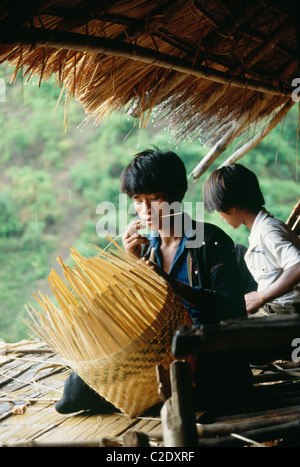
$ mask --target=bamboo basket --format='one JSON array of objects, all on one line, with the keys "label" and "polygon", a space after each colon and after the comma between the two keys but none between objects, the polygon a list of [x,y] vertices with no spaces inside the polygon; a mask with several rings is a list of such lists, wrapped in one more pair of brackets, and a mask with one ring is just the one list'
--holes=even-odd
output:
[{"label": "bamboo basket", "polygon": [[49,298],[40,292],[34,296],[41,307],[40,311],[32,306],[26,308],[32,319],[31,328],[57,352],[64,359],[66,364],[80,376],[90,387],[124,413],[131,417],[139,415],[152,406],[159,402],[158,388],[156,378],[156,364],[167,366],[174,360],[170,350],[174,333],[181,326],[189,323],[188,314],[182,302],[173,293],[167,282],[142,261],[126,253],[117,244],[118,250],[107,252],[96,247],[97,255],[85,259],[76,249],[71,249],[75,265],[73,270],[58,258],[70,288],[53,269],[48,278],[52,291],[58,302],[58,307]]}]

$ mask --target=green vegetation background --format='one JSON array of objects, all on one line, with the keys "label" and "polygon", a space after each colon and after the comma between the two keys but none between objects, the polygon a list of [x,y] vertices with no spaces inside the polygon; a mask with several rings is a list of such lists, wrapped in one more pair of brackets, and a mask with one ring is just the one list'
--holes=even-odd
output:
[{"label": "green vegetation background", "polygon": [[[15,342],[30,336],[30,330],[21,318],[28,317],[24,306],[29,303],[36,304],[33,294],[41,290],[45,293],[50,293],[47,276],[53,266],[59,272],[60,267],[55,259],[60,255],[64,261],[69,262],[70,247],[75,246],[84,255],[92,254],[89,244],[107,245],[108,241],[97,236],[96,226],[100,216],[96,211],[97,205],[104,201],[113,202],[118,209],[119,193],[119,178],[122,168],[129,163],[135,153],[153,145],[166,149],[172,148],[183,158],[189,175],[208,150],[198,142],[176,142],[170,132],[156,126],[152,120],[146,129],[139,129],[133,120],[124,115],[114,114],[101,126],[96,127],[92,122],[85,125],[80,125],[86,116],[79,102],[72,101],[69,112],[67,130],[63,131],[64,113],[64,101],[58,103],[60,91],[53,83],[44,83],[40,87],[38,81],[33,80],[28,84],[20,77],[12,84],[6,82],[13,71],[6,63],[0,67],[1,86],[5,83],[5,102],[0,102],[0,295],[0,339],[9,342]],[[267,208],[276,216],[285,221],[299,197],[297,139],[298,106],[296,104],[286,118],[261,144],[242,159],[242,163],[257,173],[265,196]],[[202,201],[202,185],[211,171],[227,158],[232,147],[195,183],[190,179],[186,201]],[[248,245],[248,231],[242,228],[235,231],[224,223],[218,216],[205,214],[205,220],[219,225],[237,242]]]}]

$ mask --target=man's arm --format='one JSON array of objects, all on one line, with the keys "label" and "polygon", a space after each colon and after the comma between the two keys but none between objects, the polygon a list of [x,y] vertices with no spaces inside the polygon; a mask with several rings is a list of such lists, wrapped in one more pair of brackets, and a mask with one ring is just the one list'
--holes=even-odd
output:
[{"label": "man's arm", "polygon": [[256,311],[266,303],[275,299],[293,290],[293,288],[296,284],[300,282],[300,263],[299,263],[285,270],[275,282],[265,289],[259,292],[251,292],[245,295],[246,308],[248,313]]}]

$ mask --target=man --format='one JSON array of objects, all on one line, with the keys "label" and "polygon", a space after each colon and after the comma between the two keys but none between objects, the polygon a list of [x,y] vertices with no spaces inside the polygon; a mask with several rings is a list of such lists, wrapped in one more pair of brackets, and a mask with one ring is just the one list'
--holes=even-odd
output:
[{"label": "man", "polygon": [[[139,219],[129,225],[123,237],[123,243],[125,250],[139,258],[143,257],[148,260],[148,264],[164,277],[174,291],[184,302],[192,320],[197,325],[214,324],[226,319],[247,317],[243,294],[242,275],[237,262],[235,247],[231,238],[218,227],[208,223],[198,223],[191,220],[190,229],[186,228],[187,216],[179,209],[187,188],[186,171],[183,162],[173,151],[145,150],[136,155],[130,164],[124,170],[121,176],[121,191],[129,196],[133,200]],[[248,364],[231,352],[219,351],[198,359],[194,376],[195,388],[195,404],[198,409],[211,407],[223,409],[232,405],[237,406],[246,396],[250,387],[251,376]],[[164,223],[166,206],[175,206],[175,212],[167,217],[168,223]],[[150,235],[140,235],[139,230],[146,225],[150,231]],[[182,228],[178,230],[178,219],[180,219]]]},{"label": "man", "polygon": [[[121,191],[132,199],[140,219],[129,225],[123,237],[123,243],[125,250],[137,256],[152,257],[152,266],[170,283],[176,294],[189,304],[189,311],[195,324],[215,323],[225,319],[246,316],[241,281],[241,275],[238,267],[234,245],[229,236],[216,226],[206,223],[202,224],[191,221],[188,225],[189,218],[183,211],[180,218],[180,204],[183,200],[187,187],[186,170],[182,161],[175,153],[170,151],[147,150],[137,154],[121,175]],[[168,211],[165,206],[177,206],[177,212],[164,219],[164,212]],[[149,236],[142,235],[138,232],[143,225],[152,231]],[[181,221],[181,229],[176,228]]]},{"label": "man", "polygon": [[[133,201],[139,218],[129,225],[123,237],[124,249],[138,258],[143,257],[148,261],[149,267],[153,268],[168,281],[173,290],[184,302],[192,320],[196,325],[217,323],[227,318],[247,317],[241,282],[241,276],[237,261],[233,242],[222,230],[211,224],[194,222],[181,211],[181,203],[187,189],[187,180],[185,167],[179,156],[170,151],[146,150],[136,155],[121,174],[121,191],[128,194]],[[212,352],[197,361],[194,377],[194,396],[195,409],[236,406],[247,397],[251,382],[251,374],[248,364],[231,352]],[[113,409],[102,397],[94,394],[76,374],[72,373],[66,383],[63,398],[57,403],[56,408],[60,413],[68,413],[85,408],[91,403],[93,410],[105,412]],[[139,233],[144,224],[150,229],[150,235],[146,236]]]},{"label": "man", "polygon": [[245,295],[246,308],[249,315],[255,314],[255,316],[268,315],[279,313],[289,313],[293,311],[294,287],[300,280],[300,241],[295,233],[285,224],[271,215],[264,207],[265,202],[256,175],[245,167],[239,164],[227,165],[214,171],[204,185],[204,203],[208,212],[217,211],[226,222],[234,228],[238,228],[243,224],[250,230],[249,247],[245,255],[245,260],[248,267],[258,285],[257,291],[253,291]]}]

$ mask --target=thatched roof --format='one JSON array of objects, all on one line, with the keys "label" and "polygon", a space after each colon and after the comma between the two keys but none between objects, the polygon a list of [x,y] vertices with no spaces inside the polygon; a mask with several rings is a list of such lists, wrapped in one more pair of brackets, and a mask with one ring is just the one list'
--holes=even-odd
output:
[{"label": "thatched roof", "polygon": [[213,148],[194,171],[194,178],[200,176],[210,163],[235,140],[240,136],[242,148],[230,161],[237,160],[272,129],[294,104],[292,80],[298,75],[299,41],[299,0],[135,0],[37,0],[28,2],[0,0],[0,63],[7,60],[15,66],[16,73],[21,67],[26,78],[37,74],[40,80],[47,80],[54,75],[60,85],[65,86],[67,94],[79,100],[86,111],[97,123],[112,111],[124,109],[146,124],[151,112],[155,111],[155,118],[167,127],[173,128],[177,138],[199,139]]}]

